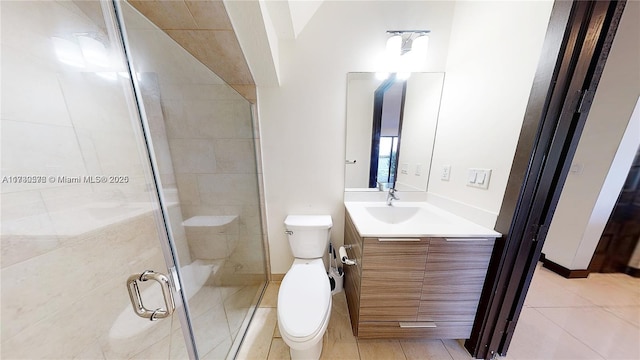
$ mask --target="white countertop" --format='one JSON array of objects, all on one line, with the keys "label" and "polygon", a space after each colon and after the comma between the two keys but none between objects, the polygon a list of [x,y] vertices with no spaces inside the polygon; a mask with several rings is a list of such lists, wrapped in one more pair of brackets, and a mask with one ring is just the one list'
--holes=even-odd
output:
[{"label": "white countertop", "polygon": [[[346,201],[345,207],[358,231],[362,237],[438,237],[461,238],[497,238],[502,236],[500,233],[472,222],[425,202],[394,201],[392,206],[388,207],[385,202],[372,202]],[[373,213],[380,213],[386,218],[387,222],[379,220]],[[414,214],[411,216],[404,216],[401,214]]]}]

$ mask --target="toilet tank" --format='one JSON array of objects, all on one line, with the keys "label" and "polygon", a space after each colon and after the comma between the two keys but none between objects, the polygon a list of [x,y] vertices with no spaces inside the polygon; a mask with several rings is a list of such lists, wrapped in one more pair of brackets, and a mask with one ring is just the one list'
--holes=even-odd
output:
[{"label": "toilet tank", "polygon": [[332,220],[330,215],[289,215],[285,220],[285,225],[290,246],[292,253],[295,258],[308,259],[321,258],[327,250],[330,237],[330,230],[332,226]]}]

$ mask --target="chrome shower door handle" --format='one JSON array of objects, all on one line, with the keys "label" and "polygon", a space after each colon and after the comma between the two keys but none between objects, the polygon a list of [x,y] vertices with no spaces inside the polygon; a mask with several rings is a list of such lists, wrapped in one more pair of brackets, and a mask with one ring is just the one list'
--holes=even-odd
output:
[{"label": "chrome shower door handle", "polygon": [[[147,318],[153,321],[171,316],[175,309],[175,305],[172,294],[170,283],[168,277],[163,274],[155,272],[151,270],[148,270],[140,274],[134,274],[129,277],[127,281],[127,287],[132,305],[135,313],[142,318]],[[158,308],[154,310],[150,310],[144,307],[142,299],[138,285],[138,281],[144,282],[149,280],[153,280],[159,283],[162,289],[165,306],[165,308]]]}]

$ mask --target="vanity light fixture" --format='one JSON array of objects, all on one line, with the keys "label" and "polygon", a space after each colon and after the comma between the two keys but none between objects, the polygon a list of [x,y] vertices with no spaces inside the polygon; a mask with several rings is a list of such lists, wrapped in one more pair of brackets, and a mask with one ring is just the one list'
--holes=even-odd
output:
[{"label": "vanity light fixture", "polygon": [[386,43],[385,60],[384,69],[376,74],[377,79],[385,79],[389,77],[390,73],[397,73],[399,79],[407,79],[412,71],[417,71],[420,65],[425,59],[427,50],[430,30],[390,30],[386,33],[390,35]]}]

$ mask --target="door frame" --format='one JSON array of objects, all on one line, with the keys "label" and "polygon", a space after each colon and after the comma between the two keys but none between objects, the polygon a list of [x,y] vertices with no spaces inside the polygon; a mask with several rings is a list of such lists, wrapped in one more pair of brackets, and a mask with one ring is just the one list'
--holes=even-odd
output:
[{"label": "door frame", "polygon": [[[384,96],[391,86],[398,82],[403,82],[403,87],[401,101],[401,105],[399,117],[396,159],[399,159],[404,110],[404,105],[406,96],[407,80],[398,80],[396,74],[392,74],[389,78],[384,81],[374,92],[374,99],[372,131],[371,147],[369,172],[369,188],[374,188],[378,187],[377,181],[380,137],[381,137],[383,108],[384,106]],[[394,185],[397,177],[398,163],[396,165],[393,176],[394,180]]]},{"label": "door frame", "polygon": [[627,0],[581,1],[580,0],[554,2],[540,60],[535,76],[505,194],[495,229],[505,235],[496,242],[470,338],[465,341],[465,348],[476,358],[490,359],[507,352],[556,207],[583,129],[619,23]]},{"label": "door frame", "polygon": [[180,270],[180,263],[178,258],[166,200],[163,193],[159,170],[153,149],[151,134],[140,87],[136,79],[136,71],[130,48],[123,10],[119,0],[101,0],[104,15],[108,16],[114,30],[114,41],[120,48],[124,57],[135,108],[141,137],[143,138],[144,146],[152,176],[154,194],[159,201],[159,209],[155,214],[157,229],[159,237],[159,245],[162,251],[170,280],[175,307],[189,359],[199,359],[198,353],[190,317],[189,305],[182,287],[183,279]]}]

